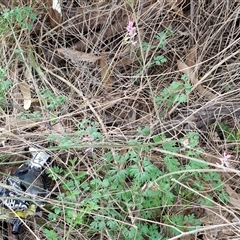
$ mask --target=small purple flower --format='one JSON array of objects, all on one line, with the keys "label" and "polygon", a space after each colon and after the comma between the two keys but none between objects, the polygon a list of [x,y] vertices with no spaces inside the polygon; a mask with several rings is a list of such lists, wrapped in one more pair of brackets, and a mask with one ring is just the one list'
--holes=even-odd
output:
[{"label": "small purple flower", "polygon": [[137,46],[137,41],[133,41],[131,42],[133,46]]},{"label": "small purple flower", "polygon": [[228,167],[230,166],[229,157],[230,159],[232,155],[226,153],[226,151],[224,151],[223,155],[224,156],[218,159],[221,161],[221,164],[217,163],[216,164],[221,167],[223,168]]},{"label": "small purple flower", "polygon": [[136,34],[136,27],[132,26],[134,25],[134,22],[133,21],[129,21],[129,22],[126,28],[128,32],[129,37],[133,38]]},{"label": "small purple flower", "polygon": [[134,27],[134,23],[133,21],[129,21],[127,26],[126,29],[128,34],[127,35],[125,39],[126,44],[127,43],[131,43],[133,46],[137,46],[137,41],[133,38],[135,37],[137,33],[136,31],[136,27]]}]

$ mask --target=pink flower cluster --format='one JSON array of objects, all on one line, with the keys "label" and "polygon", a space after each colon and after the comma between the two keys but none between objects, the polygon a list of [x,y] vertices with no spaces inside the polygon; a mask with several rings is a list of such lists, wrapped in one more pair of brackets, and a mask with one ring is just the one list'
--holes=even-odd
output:
[{"label": "pink flower cluster", "polygon": [[129,21],[127,27],[126,27],[128,34],[127,39],[126,37],[126,42],[130,42],[133,46],[136,46],[137,45],[137,41],[135,40],[134,39],[137,33],[136,32],[136,27],[134,27],[134,23],[133,21]]},{"label": "pink flower cluster", "polygon": [[229,167],[230,165],[229,158],[233,155],[227,154],[224,150],[224,154],[222,158],[220,158],[218,159],[222,162],[220,163],[222,164],[216,163],[217,165],[225,170],[225,167]]}]

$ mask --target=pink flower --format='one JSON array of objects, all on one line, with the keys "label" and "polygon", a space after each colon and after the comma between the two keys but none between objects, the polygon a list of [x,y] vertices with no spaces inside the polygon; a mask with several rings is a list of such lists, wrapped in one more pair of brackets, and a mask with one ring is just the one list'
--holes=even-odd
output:
[{"label": "pink flower", "polygon": [[137,41],[133,41],[131,42],[133,46],[137,46]]},{"label": "pink flower", "polygon": [[129,21],[129,22],[126,28],[128,32],[129,37],[131,37],[131,38],[135,36],[136,34],[136,27],[132,26],[134,25],[134,22],[133,21]]},{"label": "pink flower", "polygon": [[126,26],[127,32],[127,36],[125,38],[125,43],[131,43],[135,48],[137,45],[137,41],[134,39],[137,33],[136,32],[136,27],[134,27],[134,23],[133,21],[129,21],[127,27]]},{"label": "pink flower", "polygon": [[219,158],[219,159],[221,162],[221,164],[217,163],[216,164],[221,167],[224,168],[225,167],[229,167],[230,165],[229,159],[232,155],[226,153],[226,152],[225,150],[222,158]]}]

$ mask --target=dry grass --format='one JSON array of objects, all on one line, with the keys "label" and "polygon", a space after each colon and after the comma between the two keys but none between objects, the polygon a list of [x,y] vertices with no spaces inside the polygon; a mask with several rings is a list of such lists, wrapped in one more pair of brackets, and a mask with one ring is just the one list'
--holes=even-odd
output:
[{"label": "dry grass", "polygon": [[[0,51],[1,67],[5,69],[8,78],[12,80],[13,84],[7,95],[6,109],[1,109],[0,121],[2,133],[1,137],[2,145],[0,151],[2,156],[10,154],[4,161],[17,162],[23,159],[22,150],[26,145],[37,144],[47,147],[59,146],[57,140],[52,146],[46,138],[53,133],[61,137],[66,133],[74,135],[77,123],[85,118],[99,123],[101,133],[104,137],[104,145],[109,147],[115,144],[125,146],[128,139],[137,138],[137,127],[150,126],[151,135],[164,131],[169,136],[176,139],[185,134],[184,129],[190,120],[195,124],[195,130],[201,134],[201,146],[207,153],[203,158],[212,164],[216,164],[216,156],[220,157],[226,150],[233,155],[231,165],[232,171],[221,173],[232,199],[228,205],[205,209],[200,217],[207,228],[200,234],[198,239],[238,239],[240,234],[238,224],[234,224],[239,220],[239,205],[233,201],[239,200],[239,156],[238,149],[229,144],[222,136],[218,141],[213,136],[217,128],[212,126],[212,122],[228,124],[233,130],[240,131],[239,115],[240,99],[239,89],[240,53],[239,49],[240,37],[239,19],[240,3],[236,1],[213,1],[201,0],[196,2],[191,0],[181,1],[136,1],[131,5],[126,1],[62,1],[62,19],[53,11],[46,12],[46,6],[40,0],[31,3],[37,14],[37,18],[31,31],[16,29],[0,36]],[[95,176],[97,167],[102,162],[102,155],[105,151],[104,147],[95,150],[95,158],[75,148],[62,150],[55,147],[54,158],[58,164],[67,166],[72,156],[80,159],[75,171],[87,171],[90,178]],[[170,109],[155,103],[154,98],[173,81],[177,81],[186,72],[191,74],[190,80],[193,87],[186,104],[175,103]],[[168,38],[166,46],[161,49],[143,51],[139,44],[136,49],[123,43],[123,39],[126,34],[126,24],[130,19],[136,23],[138,43],[147,42],[150,46],[157,45],[156,34],[171,26],[175,35]],[[61,107],[52,111],[44,108],[44,100],[40,92],[43,88],[49,89],[57,96],[64,96],[68,99]],[[31,100],[29,112],[39,111],[41,117],[36,120],[22,120],[18,114],[25,112],[24,94],[20,89],[22,81],[30,88]],[[158,55],[166,56],[168,62],[160,66],[147,64]],[[67,239],[86,239],[78,230],[73,232]],[[60,236],[66,234],[64,219],[58,224],[64,228],[58,230]],[[31,224],[35,234],[41,236],[35,224]],[[194,239],[191,235],[172,239]],[[2,172],[8,173],[13,170],[5,166]],[[185,64],[188,70],[178,65],[178,60]],[[197,123],[204,119],[210,119],[198,127]],[[222,113],[214,111],[221,108],[226,109]],[[15,49],[23,49],[22,53],[15,53]],[[153,153],[152,158],[157,157],[157,153]],[[26,235],[20,239],[29,239]],[[150,140],[146,138],[146,143]]]}]

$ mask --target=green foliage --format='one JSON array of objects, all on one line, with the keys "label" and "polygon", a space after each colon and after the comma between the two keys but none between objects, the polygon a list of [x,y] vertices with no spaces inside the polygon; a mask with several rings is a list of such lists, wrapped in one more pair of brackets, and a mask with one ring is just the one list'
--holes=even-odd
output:
[{"label": "green foliage", "polygon": [[[174,235],[178,235],[179,234],[183,231],[190,231],[194,230],[198,227],[201,226],[201,221],[195,218],[194,214],[186,215],[184,216],[180,214],[176,215],[174,215],[169,218],[171,219],[167,219],[165,216],[165,219],[168,224],[171,224],[176,227],[174,228],[170,228],[170,230]],[[177,230],[178,229],[180,230]]]},{"label": "green foliage", "polygon": [[[192,87],[186,74],[183,74],[180,79],[181,80],[175,81],[174,81],[167,87],[162,90],[154,99],[157,104],[161,104],[165,106],[165,108],[169,108],[173,106],[174,104],[179,103],[186,103],[188,98],[188,96],[191,91]],[[167,62],[167,58],[164,56],[160,54],[155,54],[159,51],[158,50],[163,48],[166,46],[168,38],[173,35],[173,31],[171,26],[165,30],[161,32],[156,34],[155,38],[159,44],[155,45],[151,45],[147,42],[143,42],[141,45],[143,52],[153,51],[154,53],[153,59],[149,61],[146,65],[148,66],[146,67],[156,66],[160,66],[165,63]]]},{"label": "green foliage", "polygon": [[141,46],[142,46],[143,51],[145,52],[151,49],[152,50],[162,49],[162,48],[166,46],[167,42],[167,40],[169,37],[174,35],[173,31],[171,26],[169,27],[165,30],[156,34],[155,39],[157,40],[158,44],[156,45],[150,45],[149,43],[145,42],[143,42]]},{"label": "green foliage", "polygon": [[13,81],[6,79],[6,75],[4,69],[2,68],[0,68],[0,107],[4,108],[5,107],[4,104],[6,102],[6,98],[7,92],[10,88],[12,84],[12,82]]},{"label": "green foliage", "polygon": [[144,128],[138,127],[137,131],[140,135],[145,136],[149,136],[150,132],[150,126],[145,126]]},{"label": "green foliage", "polygon": [[77,133],[76,131],[77,136],[85,138],[88,138],[88,140],[100,140],[100,142],[103,138],[103,136],[101,134],[98,129],[99,125],[97,122],[94,122],[87,119],[83,119],[80,123],[77,124],[77,129],[78,127]]},{"label": "green foliage", "polygon": [[187,101],[187,97],[191,90],[191,86],[189,82],[188,83],[188,79],[187,75],[182,75],[181,80],[182,81],[174,81],[167,87],[163,89],[160,93],[155,99],[155,100],[157,104],[165,104],[167,108],[171,107],[176,103],[186,103]]},{"label": "green foliage", "polygon": [[[51,227],[52,222],[57,223],[63,221],[69,229],[63,239],[67,239],[67,235],[72,231],[79,231],[80,226],[90,238],[99,232],[103,232],[111,238],[128,239],[135,239],[139,240],[150,239],[166,240],[169,236],[169,232],[174,235],[178,235],[183,231],[190,231],[195,229],[203,223],[193,214],[176,213],[175,205],[181,205],[185,209],[193,207],[199,203],[201,207],[214,206],[214,201],[223,202],[229,202],[229,197],[225,190],[219,174],[210,169],[208,165],[201,157],[203,150],[199,146],[199,135],[195,132],[188,132],[183,138],[174,140],[162,135],[156,135],[150,138],[151,130],[150,126],[137,127],[138,136],[134,139],[129,140],[122,149],[117,149],[110,146],[100,150],[105,153],[98,157],[96,165],[91,164],[92,171],[76,171],[76,166],[80,159],[76,158],[70,159],[66,168],[55,166],[47,171],[48,176],[58,183],[59,191],[52,200],[52,204],[48,218],[49,222],[44,231],[48,239],[59,239],[58,235]],[[88,119],[84,119],[75,125],[75,129],[71,134],[65,133],[61,135],[49,135],[47,141],[54,141],[59,149],[64,150],[71,148],[79,150],[94,150],[95,144],[104,140],[97,123]],[[179,103],[186,103],[192,88],[187,75],[183,74],[180,79],[174,80],[155,97],[155,102],[169,108]],[[20,30],[30,30],[33,22],[37,18],[29,6],[21,8],[5,9],[0,18],[0,32]],[[144,41],[141,45],[143,52],[153,52],[151,60],[147,63],[147,67],[158,67],[167,62],[167,58],[161,54],[169,39],[173,34],[172,28],[170,27],[165,30],[156,34],[154,38],[155,46]],[[50,89],[40,89],[41,100],[45,109],[51,112],[60,111],[67,100],[67,96],[54,94]],[[4,70],[0,68],[0,103],[5,102],[7,93],[12,85],[12,81],[7,79]],[[227,140],[240,140],[239,133],[224,125],[219,125]],[[41,115],[39,111],[32,112],[26,111],[20,114],[21,120],[28,119],[40,119]],[[155,150],[152,146],[157,146],[160,151],[157,156]],[[22,49],[14,49],[14,53],[23,53]],[[167,226],[158,225],[159,221]]]},{"label": "green foliage", "polygon": [[157,34],[155,37],[159,42],[157,46],[158,48],[162,49],[167,43],[167,39],[169,36],[173,36],[174,34],[171,26],[169,27],[165,30]]},{"label": "green foliage", "polygon": [[[176,141],[167,138],[163,135],[157,135],[152,138],[153,144],[157,144],[167,152],[159,156],[159,161],[162,165],[161,170],[147,157],[150,152],[150,146],[146,147],[143,142],[138,141],[134,139],[128,142],[129,146],[124,153],[120,151],[107,151],[103,156],[102,164],[97,169],[97,175],[93,178],[86,181],[88,175],[84,172],[80,173],[74,173],[74,167],[78,159],[71,160],[71,165],[66,169],[56,167],[48,171],[49,176],[56,181],[62,180],[61,187],[63,192],[56,197],[60,204],[55,204],[52,208],[52,212],[49,216],[49,221],[56,221],[60,216],[65,218],[65,221],[71,225],[73,229],[81,224],[90,235],[106,231],[112,239],[117,233],[121,239],[167,239],[169,230],[172,234],[177,235],[182,231],[190,231],[201,225],[201,221],[192,214],[188,215],[171,213],[172,206],[180,201],[183,206],[193,207],[191,203],[200,204],[203,206],[212,206],[217,195],[219,201],[228,202],[228,196],[224,190],[219,174],[213,171],[204,171],[209,169],[208,165],[199,157],[203,150],[199,146],[199,135],[195,132],[189,132],[183,138]],[[84,137],[88,136],[93,132],[86,129],[97,128],[97,124],[88,120],[84,120],[77,125],[79,136]],[[160,218],[171,227],[161,229],[155,220]],[[149,127],[137,129],[140,135],[149,135]],[[141,222],[136,221],[133,225],[130,220],[135,216],[142,219]],[[176,156],[180,152],[184,153],[183,157]],[[83,192],[88,193],[81,198]],[[190,158],[184,159],[184,155]],[[96,210],[98,214],[91,214],[95,212]],[[179,181],[172,181],[173,178]],[[183,145],[182,149],[179,144]],[[181,182],[181,185],[176,182]]]},{"label": "green foliage", "polygon": [[18,6],[11,9],[4,9],[2,14],[0,18],[0,33],[2,33],[10,30],[17,27],[17,28],[25,30],[31,30],[32,28],[32,22],[36,20],[36,15],[33,11],[33,10],[30,6],[20,7],[19,8]]},{"label": "green foliage", "polygon": [[48,89],[42,89],[40,90],[42,98],[44,103],[44,107],[49,110],[52,111],[62,107],[65,102],[66,104],[67,99],[66,96],[60,95],[56,95],[53,93]]},{"label": "green foliage", "polygon": [[[63,169],[58,167],[54,167],[48,170],[47,171],[48,176],[57,181],[61,180],[62,184],[63,192],[57,195],[58,204],[53,205],[52,212],[48,215],[49,221],[56,222],[59,218],[63,218],[73,228],[82,223],[83,223],[87,212],[90,212],[99,208],[93,201],[80,201],[82,192],[81,183],[85,177],[87,173],[74,173],[74,164],[73,166],[63,170]],[[45,229],[48,234],[54,234],[53,231],[49,231]],[[77,159],[73,159],[72,162],[73,163],[77,161]],[[64,206],[64,210],[63,212],[62,206]]]},{"label": "green foliage", "polygon": [[4,80],[0,81],[0,101],[6,100],[5,99],[5,95],[7,93],[5,92],[9,90],[12,84],[12,81],[10,80]]},{"label": "green foliage", "polygon": [[167,60],[164,56],[160,55],[156,56],[154,56],[154,61],[155,65],[162,65],[162,64],[167,62]]},{"label": "green foliage", "polygon": [[218,126],[224,135],[225,136],[225,140],[233,142],[240,141],[240,132],[233,129],[227,125],[223,124],[219,123],[221,124],[218,124]]},{"label": "green foliage", "polygon": [[19,113],[20,117],[20,120],[35,119],[39,119],[37,120],[41,119],[41,115],[40,111],[36,111],[30,112],[31,111],[27,111]]},{"label": "green foliage", "polygon": [[83,119],[77,124],[76,125],[76,131],[71,134],[65,133],[64,132],[61,136],[53,134],[52,134],[47,137],[47,140],[51,142],[57,142],[60,149],[65,150],[71,148],[75,148],[89,150],[93,151],[93,148],[92,143],[102,141],[103,137],[100,131],[99,130],[98,123],[96,122],[91,121],[87,119]]},{"label": "green foliage", "polygon": [[[156,52],[166,46],[168,37],[173,36],[173,33],[171,25],[170,27],[163,31],[157,34],[156,34],[155,38],[157,41],[158,42],[157,45],[152,45],[146,42],[143,42],[141,45],[143,52],[151,51]],[[154,57],[153,55],[153,60],[148,62],[147,65],[148,67],[156,65],[157,66],[159,66],[167,62],[167,58],[162,55],[155,55]]]},{"label": "green foliage", "polygon": [[69,149],[77,145],[81,146],[81,144],[80,139],[77,139],[76,137],[69,135],[71,134],[63,133],[61,136],[53,134],[49,135],[47,138],[48,141],[52,142],[56,142],[58,143],[58,147],[63,150]]},{"label": "green foliage", "polygon": [[47,229],[46,227],[44,230],[44,232],[48,240],[57,240],[58,238],[58,236],[56,232],[52,230]]},{"label": "green foliage", "polygon": [[146,42],[142,42],[141,46],[144,52],[147,52],[149,50],[153,50],[157,47],[153,46],[150,46],[150,44]]},{"label": "green foliage", "polygon": [[215,129],[216,127],[217,132],[221,132],[220,133],[226,142],[234,144],[234,150],[238,152],[239,151],[240,135],[240,131],[234,128],[222,123],[217,122],[212,124]]}]

